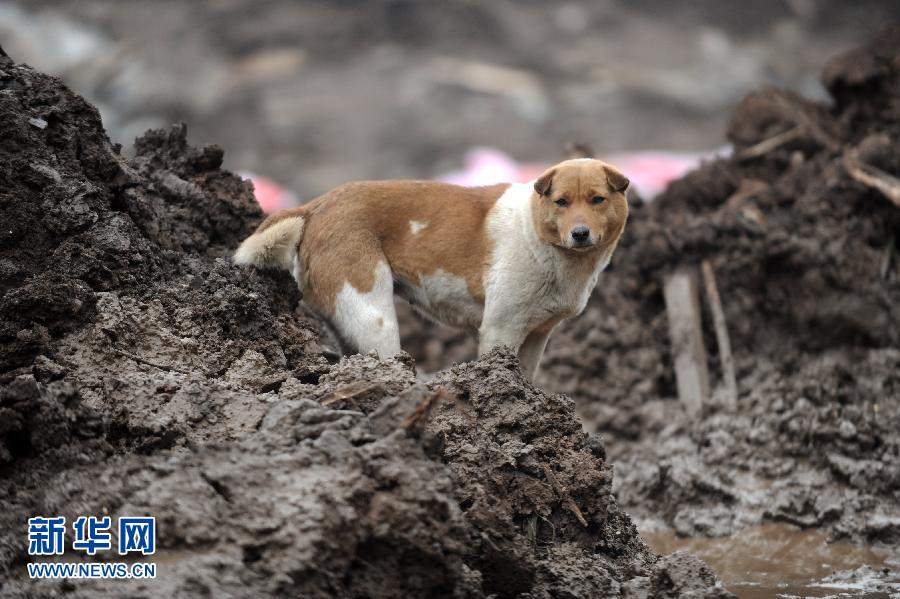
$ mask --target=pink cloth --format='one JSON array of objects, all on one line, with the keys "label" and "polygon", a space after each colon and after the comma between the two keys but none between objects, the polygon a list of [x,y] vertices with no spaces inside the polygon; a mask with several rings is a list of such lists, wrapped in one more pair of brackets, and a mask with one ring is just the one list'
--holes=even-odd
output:
[{"label": "pink cloth", "polygon": [[[721,151],[701,153],[687,153],[656,151],[640,151],[606,155],[599,158],[616,166],[630,179],[634,188],[643,199],[651,199],[663,191],[670,182],[681,177],[699,165],[702,160],[714,158]],[[463,169],[441,175],[438,180],[467,186],[488,185],[503,182],[526,182],[536,178],[550,165],[530,163],[519,163],[503,152],[494,148],[480,147],[471,150],[466,154]]]},{"label": "pink cloth", "polygon": [[293,192],[270,179],[250,172],[240,172],[242,178],[250,180],[253,184],[255,197],[260,206],[265,213],[273,213],[283,209],[293,207],[300,204],[299,197]]}]

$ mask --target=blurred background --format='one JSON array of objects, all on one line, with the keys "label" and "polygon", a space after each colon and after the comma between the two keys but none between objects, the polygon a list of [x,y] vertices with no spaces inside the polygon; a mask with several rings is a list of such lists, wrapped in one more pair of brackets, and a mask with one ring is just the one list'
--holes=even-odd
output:
[{"label": "blurred background", "polygon": [[466,167],[467,151],[482,146],[503,152],[486,155],[503,168],[560,160],[566,142],[587,142],[600,156],[648,149],[683,152],[689,160],[722,147],[725,119],[738,100],[750,90],[768,82],[816,98],[825,98],[816,76],[828,58],[865,40],[897,11],[896,0],[760,0],[756,2],[619,0],[587,2],[510,1],[313,0],[79,1],[32,0],[0,3],[0,41],[11,57],[58,76],[100,108],[109,135],[129,153],[135,137],[148,128],[187,121],[192,144],[215,143],[226,149],[226,167],[267,177],[305,200],[347,180],[371,178],[435,178]]}]

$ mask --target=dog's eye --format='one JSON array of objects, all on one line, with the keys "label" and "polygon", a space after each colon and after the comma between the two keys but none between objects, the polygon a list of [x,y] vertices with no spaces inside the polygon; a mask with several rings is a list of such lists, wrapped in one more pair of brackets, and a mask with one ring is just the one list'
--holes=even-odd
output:
[{"label": "dog's eye", "polygon": [[592,199],[592,204],[594,205],[598,205],[605,201],[605,198],[601,196],[594,196]]},{"label": "dog's eye", "polygon": [[554,202],[560,207],[564,207],[568,205],[568,201],[567,198],[561,197]]}]

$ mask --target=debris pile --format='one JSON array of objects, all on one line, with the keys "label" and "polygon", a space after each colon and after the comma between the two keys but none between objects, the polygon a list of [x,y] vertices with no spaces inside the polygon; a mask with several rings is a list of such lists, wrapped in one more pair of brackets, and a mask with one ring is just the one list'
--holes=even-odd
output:
[{"label": "debris pile", "polygon": [[[233,267],[226,256],[262,217],[247,183],[221,169],[222,152],[214,147],[190,148],[183,125],[149,132],[137,140],[135,160],[125,160],[105,136],[97,111],[58,82],[0,54],[0,210],[5,224],[0,235],[0,535],[0,592],[6,596],[181,596],[241,594],[251,596],[431,596],[435,597],[665,595],[694,591],[709,596],[727,596],[708,567],[687,553],[659,558],[646,547],[612,496],[612,473],[599,439],[583,432],[570,399],[538,390],[524,381],[514,358],[502,351],[439,374],[428,386],[417,383],[411,360],[359,356],[329,362],[319,344],[321,323],[304,311],[289,276]],[[35,581],[27,578],[27,519],[34,516],[156,516],[158,578],[126,581]],[[94,560],[69,548],[64,561]]]}]

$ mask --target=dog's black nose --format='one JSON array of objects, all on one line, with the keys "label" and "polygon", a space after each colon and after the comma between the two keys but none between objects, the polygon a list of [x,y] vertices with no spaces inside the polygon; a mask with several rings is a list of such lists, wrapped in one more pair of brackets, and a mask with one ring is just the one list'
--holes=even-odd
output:
[{"label": "dog's black nose", "polygon": [[589,241],[590,235],[590,231],[588,227],[584,226],[577,226],[572,229],[571,234],[574,242],[578,245],[582,245]]}]

